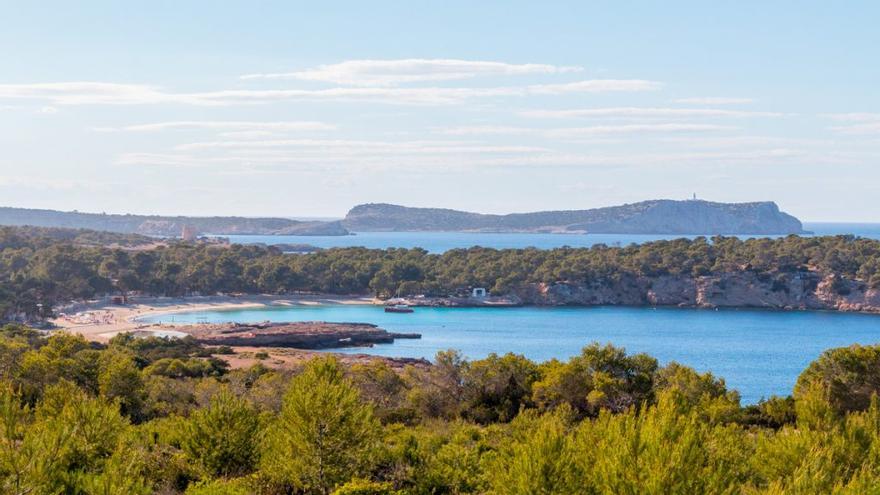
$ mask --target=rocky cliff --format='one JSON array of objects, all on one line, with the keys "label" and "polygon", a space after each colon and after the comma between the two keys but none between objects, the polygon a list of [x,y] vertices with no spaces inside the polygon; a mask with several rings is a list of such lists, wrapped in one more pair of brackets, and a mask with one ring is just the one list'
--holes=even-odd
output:
[{"label": "rocky cliff", "polygon": [[627,277],[615,281],[603,280],[588,284],[559,283],[530,285],[516,292],[516,296],[521,303],[535,305],[645,305],[711,308],[736,307],[782,309],[802,309],[880,312],[880,289],[872,289],[862,282],[811,272],[782,273],[771,276],[764,276],[749,272],[735,272],[717,275],[696,277],[685,276]]},{"label": "rocky cliff", "polygon": [[488,215],[445,209],[415,208],[386,204],[367,204],[354,207],[341,222],[347,229],[357,231],[453,231],[587,233],[697,235],[733,234],[752,234],[763,235],[804,233],[801,222],[796,218],[783,212],[772,202],[736,203],[720,203],[700,201],[653,200],[619,206],[585,210],[551,211],[502,215]]}]

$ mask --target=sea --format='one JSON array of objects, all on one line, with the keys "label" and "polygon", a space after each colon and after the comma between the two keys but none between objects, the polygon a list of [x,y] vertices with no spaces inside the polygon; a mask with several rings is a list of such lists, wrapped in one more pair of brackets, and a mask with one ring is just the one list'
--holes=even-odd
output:
[{"label": "sea", "polygon": [[[744,404],[754,403],[773,395],[789,395],[801,371],[826,349],[854,344],[880,344],[880,316],[817,311],[713,310],[640,307],[542,308],[418,308],[411,314],[384,313],[378,306],[327,305],[201,312],[156,317],[155,321],[227,322],[300,321],[369,322],[391,331],[422,333],[421,339],[333,352],[366,353],[383,356],[432,358],[438,351],[454,349],[471,359],[511,352],[539,361],[570,358],[591,342],[608,343],[624,347],[629,352],[646,352],[665,364],[674,361],[723,378],[728,386],[740,392]],[[422,248],[433,253],[474,246],[497,248],[524,248],[589,247],[599,243],[615,247],[683,236],[596,234],[510,234],[443,232],[362,232],[349,236],[228,236],[233,243],[306,244],[322,248],[361,246],[369,248]],[[880,239],[880,224],[850,223],[805,223],[804,227],[815,235],[844,235]]]},{"label": "sea", "polygon": [[[669,240],[684,237],[693,238],[698,236],[666,235],[599,234],[558,234],[502,233],[440,232],[357,232],[348,236],[232,235],[223,235],[233,243],[250,244],[257,243],[268,244],[291,244],[308,245],[320,248],[353,247],[357,246],[375,249],[400,248],[421,248],[433,253],[440,253],[453,249],[480,246],[500,249],[533,247],[540,249],[551,249],[565,246],[574,247],[588,247],[598,244],[613,246],[622,246],[658,240]],[[814,235],[853,235],[880,240],[880,223],[805,223],[803,227]]]},{"label": "sea", "polygon": [[211,322],[316,321],[373,323],[389,331],[421,333],[422,339],[397,339],[393,344],[382,344],[369,348],[336,349],[332,352],[364,353],[382,356],[433,358],[438,351],[454,349],[471,359],[512,352],[540,362],[554,358],[564,360],[580,353],[581,349],[592,342],[609,343],[623,347],[630,353],[648,352],[663,364],[675,361],[724,379],[728,387],[739,391],[744,404],[755,403],[772,395],[789,395],[801,371],[826,349],[854,344],[880,343],[880,315],[817,311],[721,310],[641,307],[594,307],[440,308],[418,307],[408,314],[384,313],[382,306],[331,304],[318,306],[309,305],[182,313],[146,318],[146,322]]}]

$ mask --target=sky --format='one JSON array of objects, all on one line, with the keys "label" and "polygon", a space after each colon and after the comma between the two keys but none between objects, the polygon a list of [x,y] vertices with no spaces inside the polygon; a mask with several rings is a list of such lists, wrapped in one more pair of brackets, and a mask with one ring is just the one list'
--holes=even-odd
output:
[{"label": "sky", "polygon": [[339,217],[357,203],[380,202],[496,213],[598,207],[661,198],[738,202],[772,200],[804,221],[880,222],[880,39],[878,2],[776,1],[698,2],[322,1],[0,2],[0,206],[120,213],[318,217]]}]

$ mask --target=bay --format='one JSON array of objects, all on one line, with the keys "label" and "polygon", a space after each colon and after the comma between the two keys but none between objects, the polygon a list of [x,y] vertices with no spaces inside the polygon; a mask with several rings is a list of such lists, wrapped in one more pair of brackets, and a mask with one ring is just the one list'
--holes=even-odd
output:
[{"label": "bay", "polygon": [[[322,248],[349,247],[359,246],[374,249],[401,248],[422,248],[432,253],[441,253],[452,249],[479,246],[501,249],[534,247],[540,249],[551,249],[565,246],[574,247],[590,247],[596,244],[604,244],[610,246],[623,246],[658,240],[669,240],[683,237],[692,238],[697,236],[616,234],[559,234],[503,233],[441,232],[358,232],[354,235],[346,236],[235,235],[225,235],[232,243],[241,244],[263,243],[268,244],[304,244]],[[880,224],[860,223],[805,223],[803,227],[817,235],[853,235],[880,240]]]},{"label": "bay", "polygon": [[393,343],[367,348],[341,349],[333,352],[366,353],[383,356],[432,358],[439,350],[456,349],[470,359],[482,358],[491,353],[517,352],[539,362],[554,358],[564,360],[579,353],[582,347],[592,342],[609,343],[626,348],[627,352],[646,352],[664,363],[675,361],[724,378],[728,386],[741,392],[743,403],[755,403],[765,396],[790,394],[800,372],[824,350],[856,343],[871,344],[880,342],[880,316],[873,315],[815,311],[709,310],[639,307],[540,308],[536,307],[500,308],[416,308],[412,314],[385,313],[381,307],[366,305],[330,305],[316,306],[289,306],[220,311],[202,311],[155,317],[146,321],[207,322],[316,321],[374,323],[389,331],[422,333],[422,338],[417,340],[400,339]]}]

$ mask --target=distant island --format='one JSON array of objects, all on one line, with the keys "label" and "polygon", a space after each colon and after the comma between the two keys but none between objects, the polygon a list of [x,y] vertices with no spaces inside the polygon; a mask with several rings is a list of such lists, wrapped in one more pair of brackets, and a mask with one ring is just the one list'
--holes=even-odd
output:
[{"label": "distant island", "polygon": [[698,200],[651,200],[625,205],[583,210],[549,211],[500,215],[482,214],[441,208],[415,208],[383,203],[359,205],[351,209],[342,221],[343,226],[352,231],[457,231],[480,232],[649,234],[670,235],[703,234],[707,235],[740,234],[776,235],[807,233],[798,219],[781,211],[774,202],[721,203]]},{"label": "distant island", "polygon": [[652,200],[625,205],[583,210],[567,210],[495,215],[436,208],[417,208],[381,203],[355,205],[341,221],[303,221],[286,218],[225,216],[203,217],[64,212],[55,210],[0,207],[0,225],[84,229],[117,233],[169,237],[210,234],[219,235],[264,235],[343,236],[358,232],[408,231],[417,232],[433,231],[582,234],[587,233],[675,235],[734,235],[738,234],[779,235],[806,233],[799,219],[780,211],[775,202],[721,203],[698,200]]},{"label": "distant island", "polygon": [[273,235],[334,236],[351,234],[338,222],[302,221],[282,218],[212,217],[166,216],[69,212],[64,212],[52,210],[0,207],[0,225],[18,226],[57,227],[168,237],[181,236],[185,227],[195,234],[240,235]]}]

